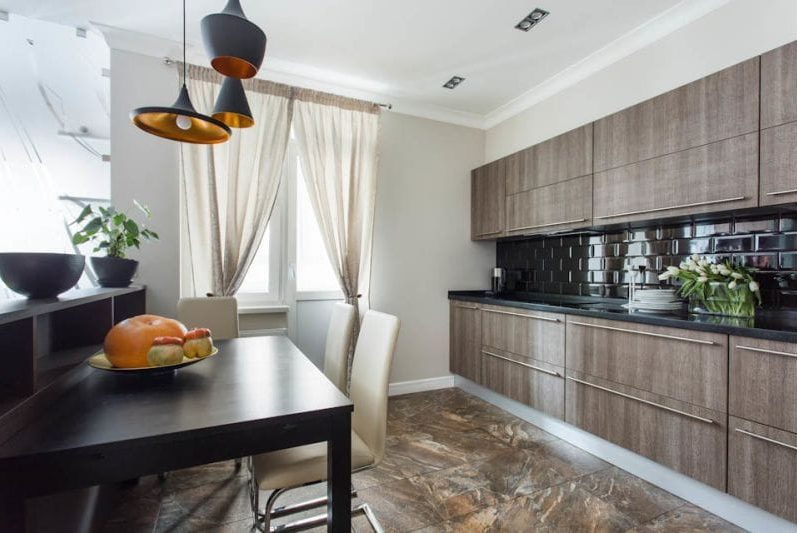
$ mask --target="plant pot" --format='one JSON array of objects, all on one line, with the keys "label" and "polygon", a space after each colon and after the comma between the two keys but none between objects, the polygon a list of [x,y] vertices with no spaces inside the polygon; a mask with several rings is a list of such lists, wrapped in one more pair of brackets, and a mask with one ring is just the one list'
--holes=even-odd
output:
[{"label": "plant pot", "polygon": [[756,299],[746,283],[741,283],[733,289],[729,289],[727,284],[718,282],[710,282],[705,297],[692,294],[689,299],[689,309],[691,313],[718,315],[749,318],[755,316]]},{"label": "plant pot", "polygon": [[83,271],[85,263],[85,257],[81,255],[56,253],[0,253],[0,277],[10,290],[32,299],[47,298],[53,298],[75,286]]},{"label": "plant pot", "polygon": [[138,267],[138,261],[112,257],[91,257],[90,260],[91,265],[100,286],[110,288],[116,288],[127,287],[131,284]]}]

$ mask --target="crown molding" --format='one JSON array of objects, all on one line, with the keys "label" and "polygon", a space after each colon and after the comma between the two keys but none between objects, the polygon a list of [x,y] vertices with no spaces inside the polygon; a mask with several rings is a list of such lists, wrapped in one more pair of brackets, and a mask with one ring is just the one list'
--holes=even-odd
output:
[{"label": "crown molding", "polygon": [[730,0],[683,0],[674,6],[618,38],[581,60],[551,77],[514,99],[487,113],[484,117],[483,128],[489,129],[564,90],[691,23],[709,13],[727,4]]},{"label": "crown molding", "polygon": [[[391,104],[393,112],[479,129],[487,130],[545,100],[721,7],[731,0],[683,0],[674,6],[611,42],[607,45],[508,102],[483,115],[429,104],[391,94],[391,88],[386,84],[373,80],[346,75],[310,66],[269,57],[259,73],[258,78],[380,103]],[[167,57],[180,58],[182,54],[182,43],[173,40],[93,22],[92,26],[102,33],[111,48],[159,58]],[[188,62],[206,65],[207,59],[203,51],[189,43],[187,54]]]}]

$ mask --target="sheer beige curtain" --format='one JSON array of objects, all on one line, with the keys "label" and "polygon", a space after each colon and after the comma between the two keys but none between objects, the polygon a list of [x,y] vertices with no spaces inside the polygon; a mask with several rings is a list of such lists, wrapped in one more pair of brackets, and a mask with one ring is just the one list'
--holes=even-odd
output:
[{"label": "sheer beige curtain", "polygon": [[376,189],[379,122],[379,107],[374,104],[301,89],[295,89],[293,126],[307,188],[321,231],[327,252],[347,302],[355,306],[355,327],[349,356],[350,361],[356,341],[360,316],[367,310],[370,285],[372,241]]},{"label": "sheer beige curtain", "polygon": [[[181,144],[181,197],[183,213],[181,220],[181,291],[184,296],[204,295],[209,292],[219,295],[234,295],[242,282],[265,232],[278,193],[289,137],[293,102],[290,87],[261,80],[245,80],[244,85],[256,126],[246,129],[233,129],[233,135],[227,143],[212,146]],[[220,88],[221,77],[212,69],[191,65],[188,70],[188,89],[195,107],[205,113],[211,113]]]}]

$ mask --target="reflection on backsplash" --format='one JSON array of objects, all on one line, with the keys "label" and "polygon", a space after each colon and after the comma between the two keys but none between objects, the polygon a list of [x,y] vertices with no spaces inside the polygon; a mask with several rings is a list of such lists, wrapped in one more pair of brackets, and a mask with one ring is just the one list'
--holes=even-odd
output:
[{"label": "reflection on backsplash", "polygon": [[501,241],[497,245],[497,265],[506,269],[506,291],[622,298],[628,297],[629,267],[647,266],[645,284],[660,285],[657,275],[671,265],[676,266],[688,256],[695,253],[721,260],[727,259],[758,269],[756,277],[761,284],[765,308],[797,308],[797,214],[746,219],[688,223],[674,226],[662,226],[602,233],[597,232]]}]

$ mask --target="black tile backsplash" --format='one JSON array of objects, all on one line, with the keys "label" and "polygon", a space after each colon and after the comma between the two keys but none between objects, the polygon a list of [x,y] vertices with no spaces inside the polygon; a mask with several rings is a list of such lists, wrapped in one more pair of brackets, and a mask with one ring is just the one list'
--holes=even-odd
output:
[{"label": "black tile backsplash", "polygon": [[721,261],[725,259],[759,269],[755,276],[761,284],[764,306],[770,308],[797,308],[797,215],[790,214],[710,222],[688,223],[671,226],[654,226],[600,233],[594,232],[562,236],[534,237],[528,239],[499,241],[497,245],[497,265],[507,270],[507,291],[607,297],[627,297],[629,277],[628,268],[643,265],[647,268],[645,283],[659,285],[658,275],[669,266],[677,266],[690,255],[696,253]]}]

